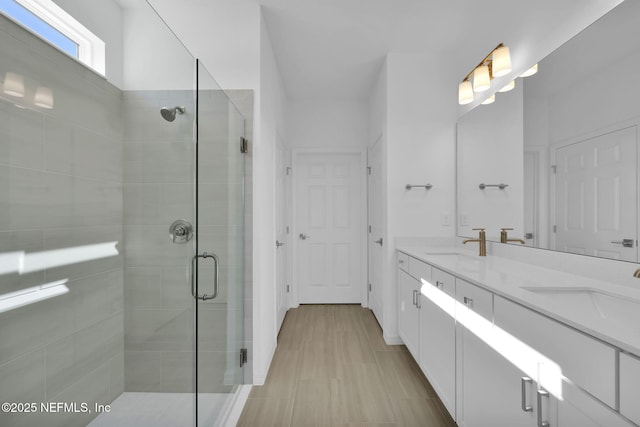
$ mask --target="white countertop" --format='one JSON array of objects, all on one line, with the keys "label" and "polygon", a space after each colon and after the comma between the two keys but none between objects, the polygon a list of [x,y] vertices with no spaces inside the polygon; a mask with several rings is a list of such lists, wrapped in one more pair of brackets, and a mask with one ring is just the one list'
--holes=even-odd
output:
[{"label": "white countertop", "polygon": [[636,289],[587,277],[532,265],[506,258],[489,255],[481,257],[475,253],[454,247],[423,247],[399,246],[397,250],[423,261],[464,280],[518,303],[630,353],[640,356],[640,287]]}]

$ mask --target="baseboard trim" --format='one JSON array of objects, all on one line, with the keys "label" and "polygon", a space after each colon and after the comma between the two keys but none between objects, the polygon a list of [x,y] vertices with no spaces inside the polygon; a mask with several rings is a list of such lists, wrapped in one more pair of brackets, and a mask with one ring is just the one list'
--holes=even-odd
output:
[{"label": "baseboard trim", "polygon": [[383,334],[383,336],[384,340],[387,345],[400,345],[404,344],[404,343],[400,337],[401,336],[388,336]]},{"label": "baseboard trim", "polygon": [[215,427],[235,427],[238,422],[253,386],[249,384],[244,385],[240,385],[233,398],[227,406],[223,410],[223,414],[217,419],[221,420],[215,424]]}]

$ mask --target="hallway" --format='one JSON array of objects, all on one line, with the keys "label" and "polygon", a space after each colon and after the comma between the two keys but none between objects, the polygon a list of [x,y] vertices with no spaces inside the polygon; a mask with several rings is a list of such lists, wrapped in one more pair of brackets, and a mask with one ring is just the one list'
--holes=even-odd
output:
[{"label": "hallway", "polygon": [[456,427],[405,346],[389,346],[384,343],[381,330],[371,311],[358,305],[302,305],[288,311],[278,338],[278,346],[264,386],[254,387],[244,409],[238,425],[248,427],[283,426],[401,426]]}]

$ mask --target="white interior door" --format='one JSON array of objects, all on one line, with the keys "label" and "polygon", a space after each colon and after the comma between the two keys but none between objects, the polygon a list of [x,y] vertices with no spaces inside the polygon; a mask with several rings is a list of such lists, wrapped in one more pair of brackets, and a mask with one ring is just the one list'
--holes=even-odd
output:
[{"label": "white interior door", "polygon": [[290,243],[289,228],[289,195],[290,181],[289,152],[279,140],[277,147],[276,170],[276,286],[277,322],[277,331],[281,326],[290,304],[289,298],[290,292],[289,283],[288,264]]},{"label": "white interior door", "polygon": [[637,181],[637,126],[632,126],[588,139],[557,149],[556,154],[557,167],[556,172],[556,245],[558,249],[570,252],[630,261],[638,260],[636,236],[637,232],[636,211]]},{"label": "white interior door", "polygon": [[368,304],[380,324],[383,325],[382,282],[383,247],[385,243],[383,237],[384,211],[384,198],[382,159],[382,138],[379,138],[373,146],[369,149],[368,162],[368,219],[369,223],[368,236]]},{"label": "white interior door", "polygon": [[360,153],[297,153],[295,167],[295,195],[296,219],[295,236],[297,243],[297,269],[298,301],[302,303],[361,303],[364,289],[363,253],[364,249],[364,199],[362,179],[364,172]]}]

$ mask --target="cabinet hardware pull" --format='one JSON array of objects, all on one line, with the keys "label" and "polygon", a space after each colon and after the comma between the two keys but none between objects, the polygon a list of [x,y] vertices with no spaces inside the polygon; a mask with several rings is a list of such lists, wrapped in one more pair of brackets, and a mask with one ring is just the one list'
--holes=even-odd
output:
[{"label": "cabinet hardware pull", "polygon": [[439,281],[436,281],[436,288],[441,289],[443,289],[444,285],[445,284]]},{"label": "cabinet hardware pull", "polygon": [[418,290],[417,292],[417,290],[413,290],[413,302],[412,300],[413,305],[417,307],[417,301],[416,303],[417,297],[416,299],[417,295]]},{"label": "cabinet hardware pull", "polygon": [[470,308],[474,307],[473,306],[473,299],[465,296],[463,299],[464,304]]},{"label": "cabinet hardware pull", "polygon": [[533,406],[529,405],[528,406],[527,391],[527,386],[532,384],[532,379],[528,377],[522,377],[521,380],[521,406],[523,411],[526,412],[532,412],[533,410]]},{"label": "cabinet hardware pull", "polygon": [[548,421],[543,421],[542,418],[543,417],[542,412],[542,398],[544,397],[548,399],[549,395],[547,391],[540,389],[538,390],[537,391],[537,421],[538,427],[549,427],[550,425]]}]

